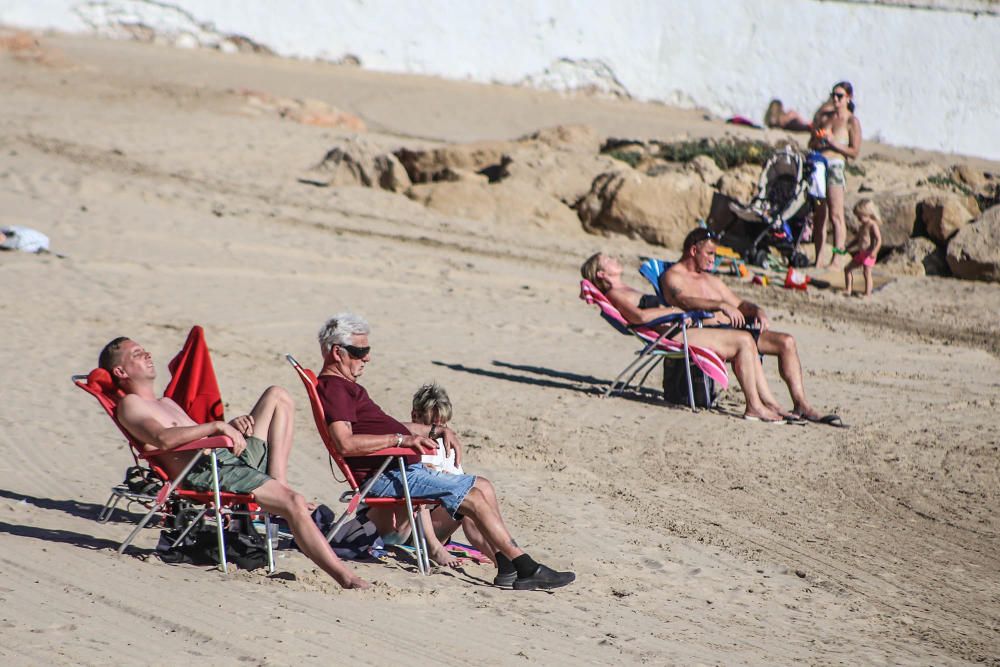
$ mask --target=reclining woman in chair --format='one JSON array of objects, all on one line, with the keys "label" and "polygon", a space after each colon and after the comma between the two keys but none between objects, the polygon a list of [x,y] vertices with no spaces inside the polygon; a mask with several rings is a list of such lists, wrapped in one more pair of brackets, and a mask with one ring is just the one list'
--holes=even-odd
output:
[{"label": "reclining woman in chair", "polygon": [[[445,549],[444,544],[461,527],[470,543],[486,557],[493,557],[499,550],[487,540],[469,517],[463,517],[461,521],[451,518],[443,507],[437,507],[432,511],[423,505],[419,510],[424,526],[433,526],[433,530],[428,530],[425,534],[430,558],[441,566],[458,567],[459,560]],[[452,416],[452,404],[446,391],[435,382],[420,387],[412,398],[411,423],[431,426],[429,437],[433,440],[447,428]],[[376,507],[367,510],[368,515],[386,544],[403,544],[408,541],[411,530],[405,508]],[[462,466],[455,466],[453,454],[449,460],[439,461],[440,465],[424,463],[448,473],[462,474]]]},{"label": "reclining woman in chair", "polygon": [[[687,333],[688,343],[713,350],[725,361],[730,362],[746,399],[745,420],[782,423],[786,420],[777,407],[777,402],[770,390],[758,357],[757,346],[751,334],[747,331],[699,328],[690,328]],[[677,308],[663,306],[655,295],[646,295],[626,284],[622,278],[623,268],[619,260],[603,253],[596,253],[581,266],[581,276],[599,288],[630,324],[641,324],[666,315],[684,312]]]}]

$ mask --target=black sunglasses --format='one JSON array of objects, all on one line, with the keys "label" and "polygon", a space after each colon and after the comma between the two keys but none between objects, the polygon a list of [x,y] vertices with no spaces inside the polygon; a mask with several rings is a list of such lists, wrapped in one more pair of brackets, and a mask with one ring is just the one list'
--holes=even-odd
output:
[{"label": "black sunglasses", "polygon": [[842,99],[846,96],[845,93],[832,93],[832,97],[836,99]]},{"label": "black sunglasses", "polygon": [[362,359],[369,354],[371,347],[369,346],[363,347],[359,347],[351,345],[340,345],[341,348],[347,351],[348,355],[352,358],[358,360]]}]

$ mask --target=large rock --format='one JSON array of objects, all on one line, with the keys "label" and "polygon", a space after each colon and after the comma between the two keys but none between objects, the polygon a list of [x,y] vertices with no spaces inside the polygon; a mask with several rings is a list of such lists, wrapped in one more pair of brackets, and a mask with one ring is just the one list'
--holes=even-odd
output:
[{"label": "large rock", "polygon": [[965,197],[948,192],[933,194],[921,200],[918,207],[920,218],[929,237],[941,243],[946,243],[951,237],[972,220],[976,217],[968,211],[964,203]]},{"label": "large rock", "polygon": [[395,154],[405,168],[410,179],[415,184],[456,180],[453,173],[460,170],[476,172],[495,171],[498,178],[502,178],[504,165],[512,160],[510,155],[517,145],[512,142],[498,142],[493,141],[454,145],[424,150],[398,149]]},{"label": "large rock", "polygon": [[709,213],[713,191],[695,174],[684,172],[669,172],[652,178],[633,171],[626,172],[617,171],[602,174],[595,179],[588,195],[577,205],[577,211],[584,228],[591,232],[615,232],[641,238],[649,242],[673,248],[680,248],[687,233]]},{"label": "large rock", "polygon": [[698,155],[685,165],[685,169],[696,173],[702,180],[707,185],[714,187],[718,184],[724,173],[717,165],[711,157],[704,155]]},{"label": "large rock", "polygon": [[975,221],[959,230],[947,245],[947,262],[954,275],[961,278],[996,282],[1000,282],[1000,204],[987,210]]},{"label": "large rock", "polygon": [[414,185],[405,193],[408,197],[430,209],[452,216],[491,223],[502,223],[551,227],[565,226],[576,227],[579,223],[572,210],[557,199],[521,182],[510,180],[492,184],[482,180],[464,179],[456,181],[443,181]]},{"label": "large rock", "polygon": [[363,138],[357,137],[349,137],[342,140],[327,152],[321,161],[306,174],[301,177],[299,181],[320,186],[355,186],[374,187],[396,192],[402,192],[411,185],[405,169],[391,152],[381,151],[378,146]]},{"label": "large rock", "polygon": [[944,250],[927,237],[916,237],[907,240],[903,245],[891,252],[885,260],[879,263],[879,270],[894,275],[922,276],[927,275],[950,275]]},{"label": "large rock", "polygon": [[[883,244],[886,248],[895,248],[903,246],[914,234],[917,228],[918,216],[918,205],[927,195],[927,190],[913,190],[899,192],[880,192],[871,197],[879,208],[883,222],[881,228]],[[845,203],[845,214],[848,230],[853,236],[858,230],[860,225],[851,211],[860,196],[847,196]]]},{"label": "large rock", "polygon": [[756,193],[759,181],[761,168],[756,165],[746,164],[732,169],[724,173],[718,182],[718,188],[721,193],[744,204],[748,204]]},{"label": "large rock", "polygon": [[597,154],[600,150],[603,140],[593,127],[586,125],[559,125],[554,127],[544,128],[519,139],[519,143],[536,142],[560,150],[591,154]]}]

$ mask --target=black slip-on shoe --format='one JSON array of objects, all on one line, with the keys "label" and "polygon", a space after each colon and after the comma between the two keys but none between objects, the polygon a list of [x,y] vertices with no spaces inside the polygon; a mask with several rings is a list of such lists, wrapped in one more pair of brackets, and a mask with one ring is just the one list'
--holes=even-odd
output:
[{"label": "black slip-on shoe", "polygon": [[516,570],[515,572],[503,573],[498,572],[493,581],[493,585],[501,588],[508,589],[512,589],[517,576]]},{"label": "black slip-on shoe", "polygon": [[513,583],[513,589],[518,590],[546,590],[558,588],[572,583],[575,579],[575,573],[571,572],[557,572],[544,565],[540,565],[533,575],[523,578],[517,577]]}]

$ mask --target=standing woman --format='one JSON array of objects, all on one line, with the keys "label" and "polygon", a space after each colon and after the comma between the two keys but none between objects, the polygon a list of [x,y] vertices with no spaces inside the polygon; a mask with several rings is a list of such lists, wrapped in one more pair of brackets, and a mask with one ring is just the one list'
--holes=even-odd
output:
[{"label": "standing woman", "polygon": [[855,159],[859,154],[862,141],[861,125],[854,113],[853,88],[849,82],[841,81],[834,85],[829,99],[815,114],[812,135],[809,146],[812,150],[820,152],[826,162],[826,199],[819,202],[814,217],[816,225],[814,232],[817,267],[826,242],[826,235],[829,220],[833,228],[833,246],[831,258],[826,267],[834,266],[838,255],[846,255],[846,226],[844,204],[846,183],[845,170],[845,158]]}]

